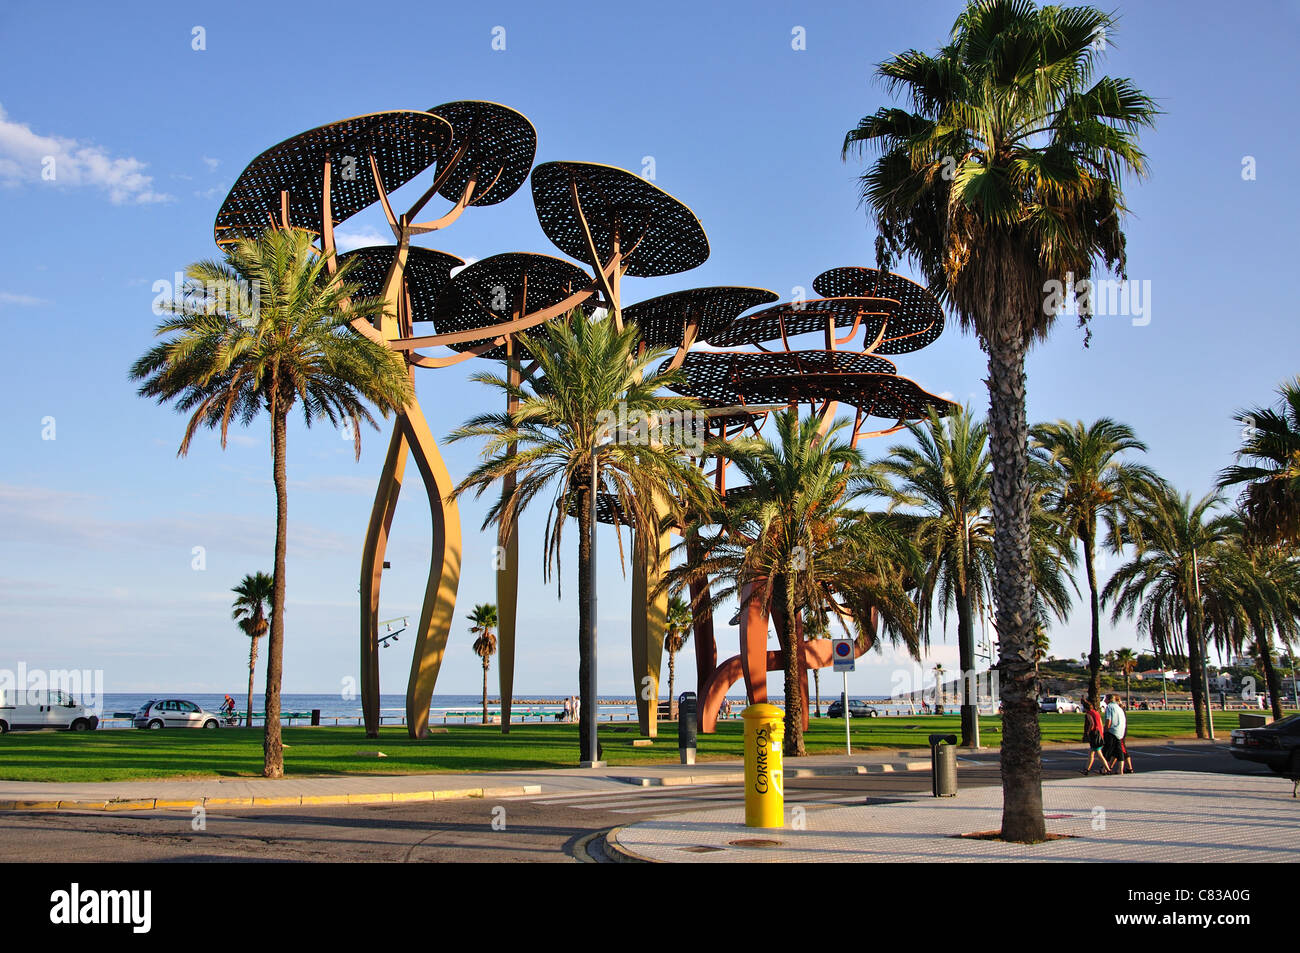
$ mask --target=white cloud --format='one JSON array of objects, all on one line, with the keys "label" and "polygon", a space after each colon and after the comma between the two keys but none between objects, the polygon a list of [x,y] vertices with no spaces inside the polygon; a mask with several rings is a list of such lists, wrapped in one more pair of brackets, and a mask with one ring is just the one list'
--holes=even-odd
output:
[{"label": "white cloud", "polygon": [[8,305],[23,306],[39,306],[51,304],[48,300],[29,295],[0,291],[0,308]]},{"label": "white cloud", "polygon": [[335,244],[340,254],[362,247],[373,245],[390,245],[393,241],[391,234],[387,235],[382,234],[371,226],[365,226],[355,232],[344,229],[335,229]]},{"label": "white cloud", "polygon": [[470,257],[466,257],[463,259],[466,264],[451,269],[449,273],[451,277],[454,277],[466,268],[480,260],[478,258]]},{"label": "white cloud", "polygon": [[215,170],[220,164],[220,159],[203,156],[202,160],[207,166],[209,170]]},{"label": "white cloud", "polygon": [[27,125],[10,121],[0,105],[0,183],[11,186],[27,183],[49,183],[62,186],[88,186],[105,191],[113,204],[144,204],[170,201],[173,196],[153,190],[153,178],[143,173],[146,163],[132,157],[114,158],[101,147],[64,137],[38,135]]}]

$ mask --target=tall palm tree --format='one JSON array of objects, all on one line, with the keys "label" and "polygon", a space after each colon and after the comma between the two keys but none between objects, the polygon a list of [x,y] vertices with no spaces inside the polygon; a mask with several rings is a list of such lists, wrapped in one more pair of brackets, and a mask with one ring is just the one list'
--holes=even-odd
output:
[{"label": "tall palm tree", "polygon": [[1048,337],[1060,308],[1051,291],[1091,277],[1098,262],[1125,275],[1122,173],[1145,174],[1147,162],[1137,143],[1138,130],[1153,123],[1156,106],[1127,80],[1094,76],[1102,45],[1095,40],[1112,32],[1115,18],[1090,7],[1037,7],[1029,0],[973,0],[958,17],[949,42],[933,56],[913,49],[895,56],[876,69],[891,92],[903,94],[911,108],[882,108],[861,120],[845,137],[842,153],[878,151],[880,156],[861,178],[861,194],[878,227],[877,258],[885,268],[901,257],[915,261],[928,283],[987,351],[997,570],[997,620],[1004,719],[1002,770],[1004,796],[1002,835],[1009,840],[1035,842],[1045,838],[1036,686],[1028,653],[1033,624],[1028,545],[1030,487],[1025,406],[1025,355],[1032,342]]},{"label": "tall palm tree", "polygon": [[1222,470],[1219,481],[1219,487],[1246,484],[1241,505],[1252,533],[1270,542],[1300,542],[1300,376],[1279,386],[1277,404],[1273,407],[1261,407],[1239,412],[1234,418],[1244,426],[1244,442],[1237,455],[1239,463]]},{"label": "tall palm tree", "polygon": [[232,606],[232,618],[250,640],[249,671],[246,726],[251,728],[253,724],[253,691],[258,639],[266,635],[269,627],[268,614],[268,605],[272,600],[274,589],[274,580],[269,574],[259,572],[245,576],[232,591],[237,597]]},{"label": "tall palm tree", "polygon": [[1128,426],[1104,417],[1088,425],[1063,420],[1031,428],[1032,448],[1040,455],[1050,482],[1046,505],[1060,517],[1069,542],[1082,550],[1090,597],[1091,629],[1088,698],[1095,708],[1099,702],[1101,657],[1099,590],[1096,569],[1098,535],[1102,520],[1118,520],[1139,486],[1157,483],[1160,478],[1148,467],[1123,460],[1124,453],[1148,449]]},{"label": "tall palm tree", "polygon": [[915,657],[920,657],[914,610],[904,586],[920,574],[913,546],[887,519],[853,509],[852,502],[870,488],[861,452],[835,437],[847,423],[838,420],[822,435],[818,416],[801,419],[793,408],[774,414],[775,440],[765,437],[710,442],[710,452],[735,466],[748,485],[728,491],[725,504],[705,519],[716,527],[711,535],[697,527],[687,535],[698,538],[705,557],[676,568],[665,576],[665,584],[678,588],[702,577],[718,584],[711,592],[713,605],[738,594],[744,611],[749,600],[760,599],[777,632],[783,657],[785,705],[783,750],[790,756],[804,755],[800,615],[824,612],[861,640],[876,622],[893,642],[903,642]]},{"label": "tall palm tree", "polygon": [[1113,663],[1115,670],[1123,674],[1125,681],[1126,707],[1131,709],[1132,705],[1131,696],[1131,686],[1130,682],[1131,674],[1137,669],[1137,657],[1133,650],[1128,648],[1121,648],[1115,652]]},{"label": "tall palm tree", "polygon": [[1136,617],[1138,633],[1148,637],[1156,654],[1162,657],[1183,655],[1185,649],[1189,664],[1190,685],[1198,737],[1205,737],[1204,676],[1206,631],[1204,593],[1219,588],[1216,578],[1225,542],[1231,537],[1231,518],[1215,511],[1223,500],[1214,492],[1194,501],[1162,484],[1140,491],[1126,517],[1108,531],[1107,546],[1117,555],[1130,545],[1134,556],[1114,573],[1101,593],[1102,604],[1112,606],[1112,624],[1124,617]]},{"label": "tall palm tree", "polygon": [[495,525],[513,533],[521,513],[539,496],[551,495],[542,552],[546,578],[557,568],[566,514],[576,512],[579,532],[578,555],[580,723],[579,744],[584,756],[595,737],[597,701],[588,688],[593,647],[580,634],[591,632],[594,569],[590,545],[592,531],[590,497],[594,456],[598,493],[612,494],[619,519],[633,530],[635,545],[647,547],[653,560],[664,522],[679,521],[685,506],[707,508],[710,486],[679,443],[640,440],[611,432],[610,422],[623,414],[628,421],[651,420],[664,413],[696,412],[700,404],[692,398],[659,396],[659,390],[684,383],[684,372],[653,373],[650,366],[667,353],[656,347],[639,352],[640,332],[630,323],[619,329],[608,314],[591,320],[576,310],[564,321],[551,321],[539,335],[519,335],[520,348],[536,363],[536,372],[517,385],[498,375],[483,372],[470,378],[504,391],[519,403],[515,412],[475,416],[451,434],[450,441],[484,437],[483,460],[453,491],[456,498],[472,489],[478,497],[509,474],[517,476],[488,511],[483,526]]},{"label": "tall palm tree", "polygon": [[673,719],[677,718],[678,701],[675,692],[675,655],[685,647],[692,634],[693,614],[690,605],[679,594],[670,597],[667,611],[665,629],[664,646],[669,658],[669,685],[670,714]]},{"label": "tall palm tree", "polygon": [[[295,404],[301,407],[306,426],[324,417],[333,426],[351,424],[356,455],[360,456],[361,422],[375,423],[364,401],[373,403],[383,414],[405,403],[413,393],[409,373],[401,356],[352,329],[351,322],[381,313],[382,301],[356,298],[360,286],[348,281],[348,266],[331,275],[312,244],[312,235],[300,230],[272,229],[256,240],[242,240],[228,251],[225,262],[206,260],[188,266],[185,297],[155,331],[166,338],[134,363],[130,374],[142,383],[138,392],[191,414],[177,455],[185,456],[199,427],[220,430],[223,449],[232,419],[246,426],[264,411],[270,417],[273,479],[276,495],[276,533],[269,635],[264,746],[264,776],[278,778],[284,774],[279,705],[283,655],[287,533],[287,423]],[[257,294],[230,294],[231,288],[252,288]]]},{"label": "tall palm tree", "polygon": [[[956,610],[963,697],[961,709],[963,746],[979,746],[978,717],[973,678],[975,667],[975,619],[991,607],[995,565],[991,467],[986,426],[966,408],[943,419],[932,411],[928,419],[909,427],[916,444],[890,447],[889,456],[870,465],[876,492],[888,499],[890,513],[899,513],[900,523],[913,537],[925,564],[923,581],[916,591],[920,625],[928,632],[933,625],[936,603],[945,626],[950,608]],[[1065,568],[1073,564],[1073,554],[1062,547],[1055,519],[1036,502],[1041,494],[1036,490],[1031,508],[1031,573],[1034,583],[1034,611],[1045,623],[1048,614],[1064,619],[1071,604]]]},{"label": "tall palm tree", "polygon": [[483,671],[482,704],[482,724],[489,724],[488,707],[488,675],[490,660],[497,649],[497,637],[493,631],[498,625],[498,612],[496,604],[476,604],[473,611],[466,616],[472,624],[468,631],[478,636],[473,644],[473,650],[481,658]]}]

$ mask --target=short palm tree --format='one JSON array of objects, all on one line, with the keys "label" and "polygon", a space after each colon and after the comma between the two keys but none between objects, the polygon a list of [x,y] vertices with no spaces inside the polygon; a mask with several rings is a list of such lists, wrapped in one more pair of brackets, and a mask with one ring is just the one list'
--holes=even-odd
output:
[{"label": "short palm tree", "polygon": [[259,572],[245,576],[232,591],[237,597],[232,606],[232,618],[250,640],[249,669],[246,727],[252,728],[253,724],[253,699],[254,677],[257,654],[258,639],[266,635],[269,627],[269,607],[274,593],[274,580],[269,574]]},{"label": "short palm tree", "polygon": [[[359,460],[362,422],[375,423],[364,402],[370,401],[384,414],[411,399],[410,375],[401,356],[357,332],[350,323],[372,318],[382,310],[382,301],[356,298],[360,287],[348,281],[348,266],[331,275],[313,247],[311,234],[295,229],[272,229],[257,239],[237,242],[223,262],[205,260],[189,266],[184,299],[155,332],[166,337],[132,365],[131,377],[142,382],[138,392],[191,415],[177,455],[185,456],[199,427],[219,430],[223,449],[232,420],[246,426],[264,411],[270,417],[273,479],[277,502],[276,533],[269,635],[263,774],[276,779],[284,774],[280,719],[287,539],[287,426],[290,412],[299,405],[307,426],[323,418],[333,426],[350,423]],[[229,293],[234,288],[250,288],[254,293]]]},{"label": "short palm tree", "polygon": [[1300,561],[1284,546],[1264,543],[1245,515],[1238,513],[1230,523],[1231,534],[1227,542],[1226,562],[1231,588],[1231,597],[1225,611],[1212,615],[1211,625],[1233,632],[1229,639],[1235,647],[1249,646],[1248,652],[1258,658],[1275,718],[1282,718],[1282,685],[1274,658],[1280,646],[1291,647],[1300,635]]},{"label": "short palm tree", "polygon": [[1275,407],[1262,407],[1240,412],[1234,418],[1244,426],[1244,443],[1237,453],[1239,462],[1221,472],[1219,482],[1220,487],[1244,484],[1242,508],[1252,534],[1268,542],[1300,542],[1300,377],[1281,385],[1278,391],[1279,399]]},{"label": "short palm tree", "polygon": [[1050,651],[1050,638],[1045,628],[1041,625],[1036,628],[1032,642],[1032,650],[1035,672],[1037,676],[1041,662],[1047,658]]},{"label": "short palm tree", "polygon": [[839,420],[822,435],[815,415],[801,421],[794,408],[774,414],[775,439],[753,437],[709,444],[721,464],[732,463],[748,485],[729,490],[724,505],[705,518],[715,529],[694,528],[680,548],[688,549],[696,538],[705,555],[666,574],[665,584],[679,588],[701,578],[718,583],[711,592],[713,605],[737,595],[746,609],[746,600],[761,599],[780,639],[785,679],[784,752],[791,756],[804,755],[800,616],[812,611],[834,618],[861,640],[881,626],[892,642],[903,642],[914,656],[920,657],[914,610],[904,587],[919,577],[919,565],[911,542],[894,528],[893,521],[853,509],[852,502],[869,488],[861,452],[836,437],[846,424]]},{"label": "short palm tree", "polygon": [[877,72],[892,92],[903,94],[910,108],[884,107],[863,118],[845,137],[842,153],[877,151],[880,156],[861,178],[861,196],[877,223],[879,264],[888,268],[895,259],[910,258],[964,326],[975,331],[989,359],[990,447],[993,460],[997,608],[1004,721],[1002,768],[1004,796],[1002,835],[1009,840],[1035,842],[1045,838],[1036,685],[1028,652],[1034,624],[1028,553],[1030,488],[1025,401],[1025,357],[1031,343],[1049,336],[1058,312],[1049,289],[1091,277],[1098,263],[1125,274],[1123,173],[1145,174],[1146,162],[1136,136],[1158,113],[1153,102],[1127,80],[1095,75],[1103,45],[1095,41],[1114,30],[1114,18],[1091,7],[1036,6],[1029,0],[972,0],[955,22],[949,43],[933,55],[910,49],[879,65]]},{"label": "short palm tree", "polygon": [[1108,531],[1107,546],[1118,555],[1131,546],[1134,555],[1115,572],[1102,591],[1101,603],[1112,607],[1112,624],[1124,617],[1136,618],[1138,632],[1148,638],[1156,654],[1163,658],[1183,655],[1186,648],[1197,735],[1205,738],[1204,679],[1206,632],[1204,592],[1220,588],[1214,575],[1222,565],[1223,548],[1232,531],[1230,516],[1215,512],[1223,500],[1212,492],[1196,502],[1162,484],[1141,490],[1125,518]]},{"label": "short palm tree", "polygon": [[498,625],[498,611],[495,604],[477,604],[467,617],[471,622],[470,632],[478,636],[473,644],[473,650],[481,658],[483,671],[482,704],[482,724],[489,724],[488,707],[488,675],[490,660],[497,649],[497,637],[493,631]]},{"label": "short palm tree", "polygon": [[675,721],[677,717],[678,703],[675,691],[675,655],[685,647],[692,634],[693,616],[691,608],[687,601],[679,595],[670,596],[667,612],[664,641],[664,646],[669,658],[669,673],[668,692],[670,703],[670,715]]},{"label": "short palm tree", "polygon": [[1128,426],[1104,417],[1086,426],[1081,420],[1072,424],[1063,420],[1031,428],[1033,450],[1040,455],[1049,481],[1045,505],[1059,516],[1069,545],[1081,548],[1090,596],[1091,629],[1088,698],[1095,708],[1099,704],[1101,656],[1099,589],[1096,570],[1098,535],[1104,519],[1114,523],[1124,513],[1138,487],[1159,482],[1160,478],[1148,467],[1121,459],[1124,454],[1148,449]]},{"label": "short palm tree", "polygon": [[516,386],[498,374],[480,373],[470,378],[497,388],[519,402],[516,411],[475,416],[451,434],[450,441],[484,437],[483,460],[453,491],[456,498],[473,489],[477,497],[511,473],[517,476],[488,511],[484,523],[513,532],[521,513],[536,499],[550,495],[542,559],[547,577],[557,565],[567,513],[576,512],[579,532],[578,557],[580,725],[579,742],[584,758],[595,738],[597,700],[588,689],[593,646],[581,635],[591,630],[594,569],[590,545],[592,532],[590,497],[594,455],[599,493],[612,494],[621,520],[632,528],[638,546],[657,547],[664,521],[679,521],[683,506],[707,507],[710,486],[678,443],[635,440],[610,432],[610,420],[641,421],[666,412],[696,412],[700,404],[692,398],[659,396],[659,390],[685,382],[681,369],[657,375],[650,367],[667,353],[659,348],[639,352],[640,334],[633,323],[618,329],[608,315],[591,319],[576,310],[566,320],[551,321],[539,335],[519,335],[520,349],[537,364],[535,373]]},{"label": "short palm tree", "polygon": [[1125,681],[1126,707],[1132,709],[1130,677],[1137,667],[1137,657],[1133,650],[1128,648],[1121,648],[1115,652],[1113,666],[1116,671],[1123,674]]}]

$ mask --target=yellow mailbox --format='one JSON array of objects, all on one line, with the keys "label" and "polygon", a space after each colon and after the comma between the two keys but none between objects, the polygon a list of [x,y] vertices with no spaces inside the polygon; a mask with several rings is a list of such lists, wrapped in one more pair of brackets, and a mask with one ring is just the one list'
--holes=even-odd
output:
[{"label": "yellow mailbox", "polygon": [[783,760],[782,749],[784,712],[776,706],[768,704],[756,704],[748,707],[742,714],[745,726],[745,824],[750,827],[783,828]]}]

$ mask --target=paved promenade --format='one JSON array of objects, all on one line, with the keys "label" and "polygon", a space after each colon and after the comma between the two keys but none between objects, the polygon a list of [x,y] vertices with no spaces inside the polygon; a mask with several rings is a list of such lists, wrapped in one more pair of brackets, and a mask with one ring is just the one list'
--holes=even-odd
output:
[{"label": "paved promenade", "polygon": [[1092,776],[1044,783],[1044,807],[1049,835],[1066,835],[1032,847],[957,836],[999,829],[1002,792],[997,786],[963,790],[954,798],[910,797],[895,803],[786,812],[786,829],[768,830],[744,827],[742,807],[703,811],[640,822],[618,829],[607,838],[608,845],[629,859],[657,862],[729,863],[780,862],[978,862],[1001,861],[1258,863],[1300,863],[1300,800],[1293,799],[1291,781],[1272,775],[1235,775],[1178,771],[1156,771],[1116,777]]},{"label": "paved promenade", "polygon": [[[0,781],[0,810],[148,810],[199,806],[228,808],[382,804],[549,793],[579,793],[628,790],[628,785],[643,787],[706,784],[742,784],[743,764],[732,760],[687,766],[675,764],[649,766],[454,774],[362,775],[291,777],[282,779],[246,778],[83,783]],[[803,758],[789,769],[792,777],[813,777],[929,770],[928,758],[893,751]]]}]

